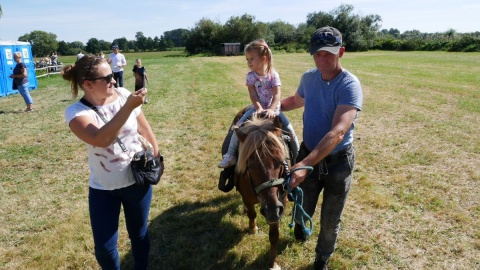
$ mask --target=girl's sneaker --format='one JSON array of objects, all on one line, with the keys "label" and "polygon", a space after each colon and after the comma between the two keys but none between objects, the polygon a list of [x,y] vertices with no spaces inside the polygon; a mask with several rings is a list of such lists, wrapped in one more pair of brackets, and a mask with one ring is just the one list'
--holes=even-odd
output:
[{"label": "girl's sneaker", "polygon": [[218,167],[221,168],[227,168],[232,166],[236,164],[237,161],[235,156],[228,153],[226,153],[223,157],[222,161],[218,164]]}]

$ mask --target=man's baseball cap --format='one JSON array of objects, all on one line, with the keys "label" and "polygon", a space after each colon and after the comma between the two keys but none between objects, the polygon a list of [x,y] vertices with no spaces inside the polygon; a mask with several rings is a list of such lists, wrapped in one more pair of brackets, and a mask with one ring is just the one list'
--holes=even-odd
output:
[{"label": "man's baseball cap", "polygon": [[338,54],[341,46],[342,46],[342,36],[340,32],[334,27],[327,26],[317,29],[312,36],[310,42],[310,54],[312,55],[319,51],[327,51],[333,54]]},{"label": "man's baseball cap", "polygon": [[119,46],[118,45],[114,45],[113,44],[112,49],[119,49]]}]

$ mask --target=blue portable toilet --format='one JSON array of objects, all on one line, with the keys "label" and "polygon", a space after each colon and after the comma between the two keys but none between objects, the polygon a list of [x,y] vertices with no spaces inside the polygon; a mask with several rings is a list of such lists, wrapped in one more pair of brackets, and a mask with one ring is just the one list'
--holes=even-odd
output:
[{"label": "blue portable toilet", "polygon": [[29,90],[33,90],[38,88],[38,82],[36,76],[35,69],[35,65],[31,49],[31,44],[27,42],[15,41],[0,41],[0,97],[6,96],[12,94],[18,93],[18,91],[12,89],[13,79],[9,77],[13,72],[13,70],[17,63],[14,60],[14,52],[21,52],[22,56],[22,62],[26,65],[27,69],[27,74],[29,82]]}]

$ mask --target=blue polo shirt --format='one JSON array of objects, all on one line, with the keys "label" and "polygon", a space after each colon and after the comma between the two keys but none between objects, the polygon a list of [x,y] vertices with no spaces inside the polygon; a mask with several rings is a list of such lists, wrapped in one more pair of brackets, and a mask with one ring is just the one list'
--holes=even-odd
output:
[{"label": "blue polo shirt", "polygon": [[310,151],[314,149],[325,135],[331,130],[335,111],[338,105],[346,105],[354,107],[358,110],[357,115],[350,128],[343,139],[331,153],[335,153],[353,142],[353,132],[358,113],[362,108],[363,100],[363,96],[360,82],[357,77],[345,69],[331,81],[326,81],[322,80],[320,71],[315,68],[305,72],[302,77],[297,92],[304,100],[303,129],[303,137],[305,145]]}]

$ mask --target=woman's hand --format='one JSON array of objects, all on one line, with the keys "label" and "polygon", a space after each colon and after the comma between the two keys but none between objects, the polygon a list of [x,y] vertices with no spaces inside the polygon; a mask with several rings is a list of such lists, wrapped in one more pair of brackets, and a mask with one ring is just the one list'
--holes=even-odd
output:
[{"label": "woman's hand", "polygon": [[126,102],[124,106],[128,106],[131,108],[135,108],[143,104],[145,98],[147,93],[147,89],[145,88],[143,88],[138,90],[133,93],[128,97]]}]

